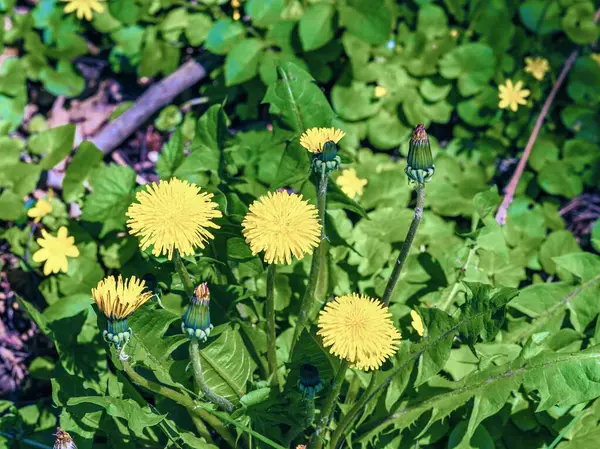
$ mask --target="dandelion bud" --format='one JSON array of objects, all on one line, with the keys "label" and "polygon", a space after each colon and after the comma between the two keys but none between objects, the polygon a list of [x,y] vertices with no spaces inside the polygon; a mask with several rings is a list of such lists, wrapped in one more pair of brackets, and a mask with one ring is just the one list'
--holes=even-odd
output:
[{"label": "dandelion bud", "polygon": [[298,382],[298,388],[304,397],[309,397],[307,398],[313,399],[316,393],[318,393],[323,390],[323,385],[320,379],[319,372],[317,368],[313,365],[309,364],[303,364],[300,368],[300,378]]},{"label": "dandelion bud", "polygon": [[415,128],[410,142],[406,168],[405,172],[409,178],[409,182],[414,182],[419,184],[423,184],[429,181],[433,175],[435,170],[432,157],[429,140],[423,124],[419,124]]},{"label": "dandelion bud", "polygon": [[202,342],[206,341],[214,327],[210,322],[210,292],[206,282],[199,285],[195,290],[194,295],[188,306],[186,311],[183,316],[182,321],[182,331],[191,339],[197,339]]},{"label": "dandelion bud", "polygon": [[118,348],[128,343],[130,339],[132,334],[132,330],[128,327],[127,319],[115,320],[107,319],[107,328],[103,332],[103,337],[106,342],[113,345]]}]

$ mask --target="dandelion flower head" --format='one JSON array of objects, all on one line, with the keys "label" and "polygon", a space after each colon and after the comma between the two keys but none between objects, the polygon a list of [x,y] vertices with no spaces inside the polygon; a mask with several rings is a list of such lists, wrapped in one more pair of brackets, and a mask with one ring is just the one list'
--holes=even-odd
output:
[{"label": "dandelion flower head", "polygon": [[354,293],[353,294],[337,297],[326,305],[320,313],[318,320],[319,333],[323,338],[324,345],[335,355],[351,363],[352,367],[363,370],[378,369],[386,359],[394,355],[398,348],[401,336],[398,330],[394,327],[388,307],[376,299]]},{"label": "dandelion flower head", "polygon": [[300,136],[300,144],[311,153],[322,153],[324,144],[331,141],[336,144],[345,136],[344,132],[338,129],[330,127],[331,128],[315,128],[317,127],[309,129]]},{"label": "dandelion flower head", "polygon": [[320,240],[321,226],[318,220],[318,210],[300,195],[281,190],[275,193],[270,192],[252,203],[242,223],[244,237],[249,244],[253,254],[265,251],[264,261],[270,264],[291,264],[293,256],[300,260],[318,246]]},{"label": "dandelion flower head", "polygon": [[508,79],[505,84],[499,86],[499,99],[500,97],[499,107],[502,109],[510,108],[514,112],[518,111],[518,106],[527,104],[525,98],[530,95],[530,91],[526,89],[523,89],[523,85],[522,81],[519,81],[513,85],[512,80]]},{"label": "dandelion flower head", "polygon": [[169,261],[173,256],[174,250],[178,250],[182,255],[193,255],[197,247],[204,248],[207,240],[215,238],[208,228],[220,229],[211,219],[222,217],[221,213],[217,208],[217,203],[211,201],[213,194],[201,191],[200,187],[185,181],[174,178],[168,181],[162,181],[148,185],[146,189],[137,193],[136,198],[138,203],[131,204],[126,214],[129,218],[127,223],[130,234],[141,237],[140,246],[143,251],[153,244],[152,254],[156,256],[167,254]]},{"label": "dandelion flower head", "polygon": [[39,263],[45,262],[43,272],[47,276],[53,273],[68,272],[68,257],[75,258],[79,256],[79,249],[74,245],[75,240],[73,236],[68,236],[68,229],[64,226],[59,229],[56,237],[51,235],[45,229],[41,229],[42,237],[36,240],[41,248],[32,255],[32,260]]},{"label": "dandelion flower head", "polygon": [[525,72],[529,73],[536,79],[542,81],[545,75],[550,69],[549,63],[547,59],[539,57],[534,58],[526,57],[525,60],[526,67],[525,68]]},{"label": "dandelion flower head", "polygon": [[68,3],[64,8],[64,13],[70,13],[75,11],[78,19],[81,19],[85,17],[86,20],[91,21],[92,19],[92,11],[100,13],[104,12],[104,7],[101,1],[97,0],[61,0]]},{"label": "dandelion flower head", "polygon": [[368,181],[365,179],[358,178],[355,168],[351,168],[343,171],[341,175],[336,178],[336,183],[341,189],[349,198],[353,198],[362,196],[365,187]]},{"label": "dandelion flower head", "polygon": [[111,320],[121,320],[125,319],[147,301],[152,296],[151,292],[144,291],[146,287],[144,280],[138,279],[134,276],[124,282],[120,274],[118,279],[113,276],[106,277],[97,284],[97,287],[92,289],[92,297],[98,307],[107,318]]}]

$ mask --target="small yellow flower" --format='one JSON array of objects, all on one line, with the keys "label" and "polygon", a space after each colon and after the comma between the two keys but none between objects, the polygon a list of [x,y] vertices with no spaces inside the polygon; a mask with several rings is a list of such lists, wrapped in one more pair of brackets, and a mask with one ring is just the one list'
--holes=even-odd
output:
[{"label": "small yellow flower", "polygon": [[92,298],[102,313],[110,320],[124,320],[133,313],[142,305],[152,297],[152,293],[145,291],[146,286],[144,280],[138,279],[134,276],[124,282],[120,274],[117,280],[114,276],[109,276],[99,282],[96,288],[92,288]]},{"label": "small yellow flower", "polygon": [[74,237],[68,235],[68,229],[64,226],[59,229],[56,238],[43,229],[41,231],[43,237],[36,240],[41,248],[33,255],[32,259],[36,262],[40,263],[44,262],[43,274],[47,276],[53,273],[68,272],[68,261],[67,257],[75,258],[79,256],[79,250],[74,244]]},{"label": "small yellow flower", "polygon": [[321,226],[318,220],[318,210],[300,195],[290,194],[284,190],[275,193],[270,192],[252,203],[247,214],[242,222],[243,234],[249,244],[253,254],[265,251],[264,261],[270,264],[292,264],[292,255],[300,260],[318,246],[320,240]]},{"label": "small yellow flower", "polygon": [[48,197],[44,199],[40,199],[36,202],[35,206],[28,210],[27,214],[30,218],[34,218],[34,223],[39,223],[42,218],[51,213],[53,209],[52,204],[53,192],[51,188],[48,193]]},{"label": "small yellow flower", "polygon": [[376,98],[382,98],[386,96],[387,96],[388,92],[386,88],[378,85],[378,86],[375,87],[374,94]]},{"label": "small yellow flower", "polygon": [[454,29],[452,29],[449,33],[451,37],[456,38],[460,35],[459,34],[458,30]]},{"label": "small yellow flower", "polygon": [[526,65],[525,72],[529,73],[538,80],[542,81],[545,75],[550,69],[549,63],[547,59],[538,57],[534,58],[526,57],[525,60]]},{"label": "small yellow flower", "polygon": [[500,97],[499,107],[502,109],[510,108],[515,113],[518,109],[518,105],[525,105],[527,101],[524,99],[530,95],[530,90],[522,89],[523,85],[522,80],[513,85],[512,80],[507,80],[505,85],[499,85],[499,99]]},{"label": "small yellow flower", "polygon": [[207,228],[220,229],[211,219],[222,217],[221,213],[217,208],[217,204],[210,200],[214,195],[201,191],[200,187],[185,181],[174,178],[168,181],[162,181],[148,185],[145,190],[137,193],[136,198],[139,203],[135,203],[130,206],[126,214],[129,218],[127,223],[130,234],[141,236],[140,246],[143,251],[153,244],[152,254],[156,256],[166,254],[171,261],[175,249],[183,255],[193,255],[196,247],[204,248],[207,240],[215,238]]},{"label": "small yellow flower", "polygon": [[589,56],[600,66],[600,53],[593,53]]},{"label": "small yellow flower", "polygon": [[365,179],[358,178],[356,172],[355,168],[349,168],[351,169],[344,170],[342,174],[336,178],[336,183],[346,195],[350,198],[358,197],[362,196],[364,188],[368,181]]},{"label": "small yellow flower", "polygon": [[354,293],[354,294],[337,297],[326,305],[319,315],[318,322],[319,331],[317,333],[323,337],[323,342],[326,347],[330,347],[329,351],[337,356],[350,362],[353,368],[364,370],[376,369],[380,367],[386,359],[394,355],[398,348],[401,335],[393,325],[388,307],[382,304],[379,300]]},{"label": "small yellow flower", "polygon": [[417,331],[418,335],[422,337],[424,334],[424,326],[423,321],[419,313],[414,310],[411,310],[410,314],[412,319],[411,326]]},{"label": "small yellow flower", "polygon": [[97,0],[60,0],[69,3],[65,6],[64,11],[66,13],[70,13],[75,11],[78,19],[85,17],[86,20],[91,21],[92,19],[92,10],[101,13],[104,11],[104,7],[101,1]]},{"label": "small yellow flower", "polygon": [[323,145],[328,142],[333,141],[336,145],[345,135],[344,131],[334,128],[310,128],[300,136],[300,144],[310,152],[313,153],[319,153],[323,152]]}]

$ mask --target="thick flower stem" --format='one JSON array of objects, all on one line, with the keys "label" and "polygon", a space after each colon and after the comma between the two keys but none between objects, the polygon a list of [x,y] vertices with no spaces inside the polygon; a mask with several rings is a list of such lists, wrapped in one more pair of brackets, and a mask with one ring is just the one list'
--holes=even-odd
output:
[{"label": "thick flower stem", "polygon": [[329,178],[329,171],[323,169],[318,189],[318,197],[317,202],[319,218],[321,225],[321,240],[319,245],[313,253],[311,268],[307,285],[300,307],[300,310],[293,337],[290,352],[290,360],[292,355],[294,348],[303,330],[307,323],[309,316],[315,297],[315,292],[318,285],[321,267],[324,257],[324,250],[326,246],[324,241],[326,237],[325,226],[326,202],[328,178]]},{"label": "thick flower stem", "polygon": [[230,414],[234,409],[234,405],[224,397],[217,394],[209,387],[204,378],[202,367],[198,340],[194,338],[191,340],[189,348],[189,354],[193,367],[195,381],[205,398]]},{"label": "thick flower stem", "polygon": [[180,277],[184,287],[184,291],[190,300],[194,294],[194,281],[193,279],[187,270],[181,257],[178,250],[175,250],[173,259],[176,270]]},{"label": "thick flower stem", "polygon": [[136,372],[126,360],[121,362],[125,372],[133,382],[155,393],[172,400],[187,409],[192,413],[200,417],[208,424],[232,447],[236,448],[236,440],[234,436],[220,420],[205,410],[197,406],[192,399],[172,389],[148,380]]},{"label": "thick flower stem", "polygon": [[309,445],[309,449],[321,449],[323,446],[323,435],[326,431],[330,423],[330,420],[338,397],[345,379],[345,375],[349,365],[347,361],[343,361],[340,365],[329,394],[326,398],[325,403],[321,411],[320,417],[314,434],[313,434]]},{"label": "thick flower stem", "polygon": [[403,267],[408,255],[422,217],[425,198],[425,188],[424,184],[420,184],[416,187],[417,199],[417,203],[414,212],[414,216],[397,260],[385,290],[382,301],[386,305],[388,305],[397,283]]},{"label": "thick flower stem", "polygon": [[275,315],[275,300],[274,295],[276,268],[276,264],[269,264],[267,270],[267,281],[266,304],[267,334],[267,357],[268,361],[269,375],[272,376],[271,385],[275,387],[278,386],[279,382],[277,371],[278,367],[277,357],[276,342]]}]

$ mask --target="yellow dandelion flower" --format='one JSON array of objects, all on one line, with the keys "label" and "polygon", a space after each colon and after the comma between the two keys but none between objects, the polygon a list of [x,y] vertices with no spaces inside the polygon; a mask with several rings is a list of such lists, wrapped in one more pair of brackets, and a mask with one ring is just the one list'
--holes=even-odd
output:
[{"label": "yellow dandelion flower", "polygon": [[47,276],[53,273],[68,272],[68,261],[67,257],[75,258],[79,256],[79,250],[74,244],[74,237],[68,235],[68,229],[64,226],[59,229],[56,238],[42,228],[42,237],[36,240],[41,248],[33,254],[32,258],[35,262],[44,263],[43,273]]},{"label": "yellow dandelion flower", "polygon": [[351,169],[344,170],[342,174],[336,178],[336,183],[347,196],[351,198],[358,197],[362,196],[364,188],[368,181],[365,179],[358,178],[355,168],[349,168]]},{"label": "yellow dandelion flower", "polygon": [[60,0],[68,3],[64,8],[64,13],[70,13],[75,11],[78,19],[85,17],[86,20],[91,21],[92,19],[92,11],[95,11],[101,14],[105,9],[101,1],[97,0]]},{"label": "yellow dandelion flower", "polygon": [[174,178],[169,181],[162,181],[148,185],[145,190],[137,193],[136,198],[139,203],[135,203],[130,206],[126,214],[129,218],[127,223],[130,234],[141,236],[140,246],[143,251],[153,244],[152,254],[156,256],[166,254],[171,261],[175,249],[183,255],[193,255],[196,247],[204,248],[207,241],[214,238],[208,228],[220,229],[211,219],[222,217],[221,213],[217,208],[217,204],[211,200],[212,194],[201,191],[199,186]]},{"label": "yellow dandelion flower", "polygon": [[39,223],[42,218],[51,213],[53,209],[52,205],[53,193],[52,189],[50,189],[47,198],[43,199],[39,199],[36,203],[35,206],[28,210],[27,215],[31,218],[33,218],[35,223]]},{"label": "yellow dandelion flower", "polygon": [[300,260],[318,246],[320,240],[321,226],[318,220],[318,210],[300,195],[290,194],[284,190],[275,193],[270,192],[252,203],[247,214],[242,222],[243,234],[249,244],[253,254],[265,251],[264,261],[270,264],[292,264],[292,255]]},{"label": "yellow dandelion flower", "polygon": [[541,81],[544,77],[547,72],[549,72],[550,68],[548,60],[544,58],[536,57],[537,58],[526,57],[525,60],[526,65],[525,72],[529,73],[536,79]]},{"label": "yellow dandelion flower", "polygon": [[344,131],[334,128],[310,128],[300,136],[300,144],[310,152],[313,153],[319,153],[323,152],[323,145],[326,143],[331,141],[337,144],[345,135]]},{"label": "yellow dandelion flower", "polygon": [[526,102],[525,98],[530,95],[530,90],[524,89],[522,81],[519,81],[513,85],[512,80],[508,79],[505,84],[499,86],[499,99],[500,97],[499,107],[502,109],[510,108],[515,113],[518,109],[518,105],[525,105]]},{"label": "yellow dandelion flower", "polygon": [[388,92],[388,91],[385,87],[381,86],[377,85],[379,86],[376,86],[374,92],[374,96],[377,98],[381,98],[387,96]]},{"label": "yellow dandelion flower", "polygon": [[600,53],[593,53],[589,56],[600,66]]},{"label": "yellow dandelion flower", "polygon": [[124,320],[133,313],[142,305],[152,297],[152,292],[143,291],[146,289],[145,281],[138,279],[134,276],[124,282],[120,274],[118,279],[113,276],[109,276],[99,282],[96,288],[92,288],[92,298],[102,313],[110,320]]},{"label": "yellow dandelion flower", "polygon": [[416,310],[411,310],[410,314],[412,319],[411,326],[417,331],[418,335],[422,337],[424,334],[424,324],[422,319],[418,312],[414,311]]},{"label": "yellow dandelion flower", "polygon": [[317,333],[323,337],[324,346],[330,347],[329,351],[337,356],[350,362],[353,368],[357,368],[363,370],[376,369],[380,367],[386,359],[394,355],[398,348],[401,335],[393,325],[388,307],[382,304],[379,300],[363,295],[354,294],[337,297],[326,305],[319,315],[318,322],[319,331]]}]

